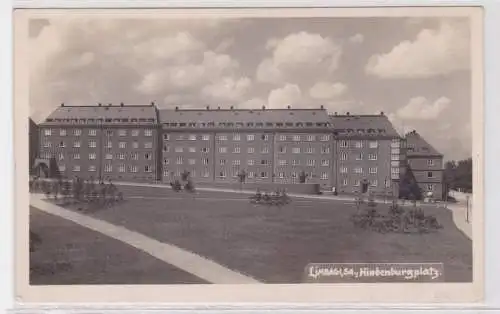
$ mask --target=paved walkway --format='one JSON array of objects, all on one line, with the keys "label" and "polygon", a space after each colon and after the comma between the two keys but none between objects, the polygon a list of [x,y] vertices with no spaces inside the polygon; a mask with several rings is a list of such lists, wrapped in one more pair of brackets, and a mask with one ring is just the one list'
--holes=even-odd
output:
[{"label": "paved walkway", "polygon": [[43,200],[43,195],[39,194],[31,194],[30,204],[38,209],[53,215],[58,216],[105,235],[118,240],[147,253],[156,258],[194,275],[209,282],[219,284],[239,284],[260,283],[256,280],[224,267],[206,258],[172,245],[158,241],[136,232],[84,215],[71,211],[50,203]]},{"label": "paved walkway", "polygon": [[[433,204],[421,202],[417,205],[427,207],[443,207],[445,206],[452,212],[454,223],[468,238],[472,239],[472,229],[471,218],[469,215],[469,222],[467,222],[467,218],[466,207],[462,204],[449,204],[439,203]],[[350,196],[318,195],[289,194],[290,197],[306,199],[313,199],[326,200],[350,202],[351,203],[355,201],[354,197]],[[240,193],[252,195],[256,192],[253,190],[241,190],[238,188],[229,189],[206,187],[202,186],[200,187],[196,187],[197,190],[202,191],[224,192],[229,193]],[[171,189],[170,185],[160,184],[125,182],[113,182],[117,185],[130,186],[154,187],[158,188]],[[375,199],[375,203],[390,203],[389,199],[386,201],[379,199]],[[406,206],[413,206],[408,201]]]}]

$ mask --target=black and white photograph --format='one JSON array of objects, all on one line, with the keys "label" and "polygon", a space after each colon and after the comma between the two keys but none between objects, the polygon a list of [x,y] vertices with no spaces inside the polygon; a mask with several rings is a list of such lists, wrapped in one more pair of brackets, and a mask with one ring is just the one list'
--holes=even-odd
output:
[{"label": "black and white photograph", "polygon": [[17,61],[19,105],[16,121],[23,157],[16,156],[16,174],[23,189],[15,194],[26,206],[17,209],[26,243],[18,247],[27,266],[22,277],[28,287],[124,286],[177,286],[190,287],[231,285],[235,291],[246,285],[266,284],[266,292],[284,285],[307,287],[351,285],[355,288],[381,283],[415,284],[416,289],[447,284],[475,285],[482,280],[477,257],[482,214],[479,192],[482,131],[473,131],[481,108],[480,68],[477,24],[479,14],[471,7],[456,11],[437,8],[384,16],[384,8],[369,15],[360,8],[346,14],[304,13],[279,14],[281,10],[214,10],[155,11],[123,10],[118,13],[94,13],[78,10],[49,14],[41,10],[22,15],[23,39],[16,32],[17,48],[25,58]]}]

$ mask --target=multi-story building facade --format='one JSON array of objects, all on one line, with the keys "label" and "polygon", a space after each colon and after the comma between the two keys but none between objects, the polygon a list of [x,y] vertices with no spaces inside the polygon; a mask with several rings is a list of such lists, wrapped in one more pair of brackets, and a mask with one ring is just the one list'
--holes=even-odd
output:
[{"label": "multi-story building facade", "polygon": [[431,145],[419,134],[415,130],[405,134],[404,139],[406,146],[406,157],[407,171],[411,171],[412,176],[415,180],[422,193],[432,192],[434,199],[441,199],[443,195],[443,155],[439,152]]},{"label": "multi-story building facade", "polygon": [[31,170],[34,166],[35,162],[39,149],[39,137],[38,126],[30,117],[29,122],[29,158],[30,168]]},{"label": "multi-story building facade", "polygon": [[63,104],[48,116],[46,120],[39,125],[40,131],[40,158],[49,159],[55,157],[61,176],[66,177],[98,178],[107,179],[143,181],[153,181],[157,179],[158,161],[157,155],[158,149],[158,116],[156,106],[152,105],[121,105],[68,106]]},{"label": "multi-story building facade", "polygon": [[39,158],[46,160],[54,157],[62,175],[68,177],[98,178],[128,181],[157,181],[170,182],[187,170],[196,182],[219,182],[234,183],[239,181],[239,173],[246,172],[246,182],[281,183],[298,183],[305,177],[307,183],[316,183],[328,189],[333,188],[339,193],[355,193],[367,188],[378,193],[398,195],[401,176],[408,167],[413,171],[423,191],[433,191],[439,196],[442,189],[442,156],[414,131],[402,139],[384,113],[377,115],[329,114],[324,108],[316,109],[234,109],[179,109],[158,110],[155,105],[121,105],[68,106],[60,105],[39,127]]},{"label": "multi-story building facade", "polygon": [[162,153],[164,181],[170,181],[172,176],[177,176],[187,170],[200,181],[223,182],[234,182],[238,180],[238,173],[245,171],[247,182],[286,183],[298,182],[301,171],[307,173],[307,181],[328,185],[331,177],[332,159],[331,125],[325,109],[259,109],[255,110],[245,109],[207,109],[201,110],[188,109],[160,110],[160,118],[162,125],[163,148]]},{"label": "multi-story building facade", "polygon": [[353,115],[349,114],[343,115],[337,114],[330,116],[335,137],[335,153],[336,157],[332,160],[335,164],[334,169],[334,179],[333,184],[339,193],[353,193],[362,191],[364,183],[367,188],[378,193],[396,193],[400,170],[400,137],[387,117],[382,113],[378,115]]}]

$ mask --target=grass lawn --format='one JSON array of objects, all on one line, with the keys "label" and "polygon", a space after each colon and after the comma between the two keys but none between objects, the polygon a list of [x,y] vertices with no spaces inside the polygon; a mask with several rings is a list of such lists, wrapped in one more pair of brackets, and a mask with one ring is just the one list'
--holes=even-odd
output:
[{"label": "grass lawn", "polygon": [[30,229],[41,237],[42,242],[34,252],[30,253],[30,285],[77,284],[144,284],[189,283],[205,283],[204,281],[119,241],[105,236],[59,217],[48,214],[32,207],[30,211]]},{"label": "grass lawn", "polygon": [[[444,262],[445,282],[468,282],[472,280],[472,243],[453,223],[451,213],[443,208],[425,208],[425,213],[435,215],[444,228],[438,232],[426,234],[383,234],[354,228],[348,219],[355,210],[354,204],[338,201],[295,199],[293,203],[279,211],[275,208],[256,207],[248,203],[247,196],[231,193],[200,192],[194,199],[191,194],[173,192],[165,189],[123,186],[119,187],[129,199],[118,207],[98,211],[89,215],[139,232],[163,242],[170,243],[207,257],[230,268],[241,272],[267,283],[297,283],[301,281],[305,265],[311,262],[329,263],[410,262]],[[378,207],[382,212],[385,205],[379,203]]]}]

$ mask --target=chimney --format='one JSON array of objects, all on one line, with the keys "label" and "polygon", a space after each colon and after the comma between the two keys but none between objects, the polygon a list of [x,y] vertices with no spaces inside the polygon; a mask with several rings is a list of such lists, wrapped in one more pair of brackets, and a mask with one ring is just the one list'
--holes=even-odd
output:
[{"label": "chimney", "polygon": [[384,116],[384,112],[382,110],[380,114],[382,116]]},{"label": "chimney", "polygon": [[291,109],[291,106],[289,105],[288,104],[287,109]]},{"label": "chimney", "polygon": [[62,104],[61,102],[61,107],[64,107],[65,106],[64,101]]},{"label": "chimney", "polygon": [[99,108],[101,106],[103,105],[100,103],[98,103]]},{"label": "chimney", "polygon": [[265,110],[267,108],[264,106],[262,106],[262,110]]},{"label": "chimney", "polygon": [[349,116],[350,114],[350,112],[347,112],[346,115]]},{"label": "chimney", "polygon": [[179,107],[177,105],[175,108],[175,111],[178,111],[179,109]]},{"label": "chimney", "polygon": [[210,106],[206,106],[206,110],[210,110]]},{"label": "chimney", "polygon": [[112,103],[108,103],[108,106],[112,106]]},{"label": "chimney", "polygon": [[153,100],[151,103],[151,106],[154,106],[155,104],[155,102]]},{"label": "chimney", "polygon": [[323,104],[322,106],[321,104],[320,109],[323,110],[324,108]]},{"label": "chimney", "polygon": [[234,106],[230,106],[230,109],[233,110],[234,108]]},{"label": "chimney", "polygon": [[334,112],[334,115],[337,116],[338,114],[338,112]]},{"label": "chimney", "polygon": [[121,101],[120,106],[123,107],[124,105],[123,101],[122,103]]},{"label": "chimney", "polygon": [[220,110],[222,108],[219,106],[218,105],[217,110]]}]

